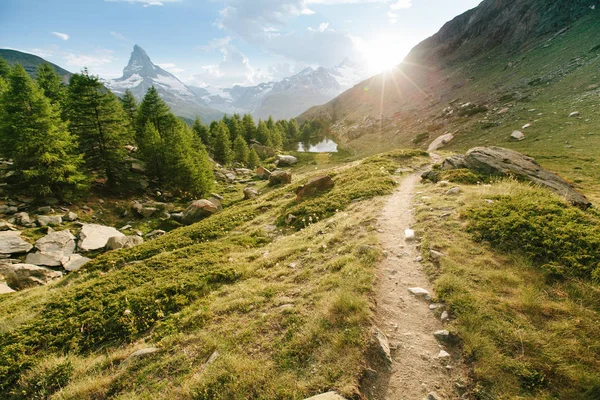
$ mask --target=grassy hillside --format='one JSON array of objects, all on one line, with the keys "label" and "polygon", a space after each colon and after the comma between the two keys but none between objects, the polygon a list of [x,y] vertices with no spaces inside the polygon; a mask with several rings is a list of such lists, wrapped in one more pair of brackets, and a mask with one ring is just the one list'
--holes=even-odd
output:
[{"label": "grassy hillside", "polygon": [[64,82],[67,83],[72,75],[72,73],[54,64],[50,63],[42,58],[34,55],[13,50],[5,49],[0,49],[0,57],[4,58],[10,65],[21,64],[25,69],[28,74],[34,78],[37,76],[37,68],[44,63],[49,63],[56,72],[62,77]]},{"label": "grassy hillside", "polygon": [[[595,173],[600,164],[600,153],[596,150],[600,144],[600,114],[598,108],[600,97],[600,42],[594,42],[600,32],[600,14],[594,11],[569,26],[568,31],[561,30],[529,42],[524,47],[510,50],[503,47],[479,55],[466,61],[456,61],[443,66],[405,64],[393,71],[371,78],[324,106],[311,109],[301,119],[321,118],[331,121],[331,130],[339,139],[343,145],[352,149],[358,154],[372,154],[386,149],[390,146],[426,148],[433,139],[445,133],[455,134],[455,140],[448,145],[451,150],[463,151],[474,146],[494,144],[524,152],[537,158],[542,165],[557,172],[573,182],[597,203],[600,190],[600,175]],[[511,132],[521,129],[528,136],[522,143],[510,139]],[[461,113],[460,106],[466,103],[474,105],[469,112]],[[579,111],[580,117],[568,119],[569,113]],[[455,109],[452,115],[445,115],[444,110],[448,107]],[[528,123],[532,125],[527,128],[521,128]]]},{"label": "grassy hillside", "polygon": [[[303,174],[291,185],[271,190],[254,201],[242,201],[197,224],[177,230],[141,246],[100,256],[86,269],[49,286],[26,290],[0,299],[0,391],[10,398],[54,398],[67,399],[100,398],[144,399],[175,398],[213,399],[304,398],[333,388],[348,396],[356,395],[370,328],[370,297],[374,276],[374,267],[380,253],[374,231],[380,196],[391,192],[396,184],[395,170],[427,161],[423,153],[398,151],[329,170],[337,185],[330,192],[296,203],[294,189],[312,174]],[[156,346],[160,351],[144,356],[128,358],[135,350]],[[287,223],[290,213],[297,218]]]}]

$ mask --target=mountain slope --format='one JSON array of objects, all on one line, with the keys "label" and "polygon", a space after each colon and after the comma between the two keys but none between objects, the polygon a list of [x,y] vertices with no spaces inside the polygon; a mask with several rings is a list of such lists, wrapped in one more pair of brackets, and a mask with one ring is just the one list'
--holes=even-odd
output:
[{"label": "mountain slope", "polygon": [[16,64],[21,64],[31,77],[35,78],[37,74],[37,68],[44,63],[50,64],[55,71],[62,77],[64,82],[67,83],[73,74],[70,72],[54,64],[47,61],[40,57],[30,54],[14,50],[6,49],[0,49],[0,57],[3,58],[12,66]]},{"label": "mountain slope", "polygon": [[271,115],[277,119],[287,119],[295,117],[312,106],[325,103],[351,87],[365,77],[365,70],[361,66],[346,59],[337,66],[330,68],[320,67],[316,69],[309,67],[295,75],[276,82],[262,83],[256,86],[246,87],[237,85],[231,88],[220,89],[211,87],[190,89],[212,107],[228,113],[251,113],[254,117],[264,119]]},{"label": "mountain slope", "polygon": [[[544,165],[572,180],[582,181],[595,193],[600,184],[591,174],[600,162],[598,153],[593,146],[598,143],[598,136],[593,135],[600,120],[597,113],[600,55],[600,11],[594,1],[515,1],[486,0],[481,5],[446,24],[439,33],[417,45],[404,62],[391,72],[372,77],[323,106],[313,108],[302,115],[299,120],[319,118],[330,122],[332,134],[337,135],[339,144],[362,154],[374,153],[395,146],[418,146],[427,148],[434,139],[444,134],[451,134],[455,137],[448,147],[462,151],[474,146],[494,144],[525,152],[543,161]],[[522,129],[527,138],[521,142],[510,138],[511,132]],[[569,114],[576,111],[585,117],[568,119]]]},{"label": "mountain slope", "polygon": [[123,71],[123,76],[118,79],[103,81],[113,92],[120,95],[124,94],[127,89],[131,90],[135,97],[139,100],[143,98],[149,88],[153,86],[158,90],[159,94],[169,105],[176,115],[194,119],[197,114],[206,122],[221,118],[223,113],[210,107],[193,93],[194,92],[173,75],[153,63],[145,51],[140,46],[135,45],[128,64]]}]

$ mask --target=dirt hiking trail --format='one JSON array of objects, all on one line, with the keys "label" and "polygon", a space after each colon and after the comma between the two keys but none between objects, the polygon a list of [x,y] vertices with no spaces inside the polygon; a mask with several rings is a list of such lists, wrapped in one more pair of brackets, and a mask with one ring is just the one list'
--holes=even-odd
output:
[{"label": "dirt hiking trail", "polygon": [[378,369],[376,377],[370,388],[364,388],[368,399],[386,400],[455,399],[459,397],[454,390],[454,383],[460,373],[449,358],[440,357],[440,350],[447,350],[441,341],[434,336],[434,332],[441,331],[444,327],[439,317],[430,308],[430,302],[422,296],[415,296],[409,292],[409,288],[421,288],[426,290],[434,297],[432,285],[418,260],[420,254],[417,241],[405,239],[405,229],[412,229],[413,219],[412,201],[415,194],[415,189],[420,179],[420,173],[412,173],[401,181],[400,185],[388,199],[382,210],[378,220],[378,232],[386,257],[380,264],[377,272],[375,326],[388,337],[392,360],[391,370],[382,371]]}]

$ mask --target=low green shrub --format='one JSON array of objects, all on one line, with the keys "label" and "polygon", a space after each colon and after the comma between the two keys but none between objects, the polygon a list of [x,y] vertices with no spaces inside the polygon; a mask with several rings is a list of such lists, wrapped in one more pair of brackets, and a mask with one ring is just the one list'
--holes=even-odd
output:
[{"label": "low green shrub", "polygon": [[522,253],[536,265],[557,276],[569,276],[600,281],[600,218],[593,212],[588,212],[569,206],[557,197],[544,190],[539,189],[508,196],[495,197],[494,203],[467,208],[464,216],[469,221],[468,230],[474,235],[476,240],[489,242],[496,250]]}]

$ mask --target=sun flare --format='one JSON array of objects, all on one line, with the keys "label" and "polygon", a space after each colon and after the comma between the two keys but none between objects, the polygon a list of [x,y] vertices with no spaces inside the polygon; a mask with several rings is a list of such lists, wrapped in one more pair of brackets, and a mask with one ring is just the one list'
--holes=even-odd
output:
[{"label": "sun flare", "polygon": [[375,74],[388,70],[390,70],[397,65],[400,64],[406,53],[406,47],[401,36],[395,35],[385,35],[374,40],[366,41],[360,44],[359,49],[363,55],[367,62],[369,72]]}]

